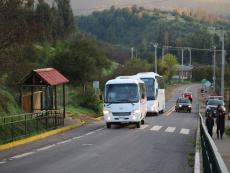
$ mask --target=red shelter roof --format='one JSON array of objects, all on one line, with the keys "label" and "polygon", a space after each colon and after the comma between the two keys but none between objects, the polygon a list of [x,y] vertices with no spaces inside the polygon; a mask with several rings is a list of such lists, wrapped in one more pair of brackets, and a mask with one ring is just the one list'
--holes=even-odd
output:
[{"label": "red shelter roof", "polygon": [[[18,84],[20,85],[25,84],[31,84],[31,82],[36,85],[37,84],[45,84],[49,86],[54,86],[60,84],[66,83],[70,81],[67,79],[60,73],[56,70],[52,68],[43,68],[45,69],[41,69],[33,70],[22,79],[20,81]],[[36,77],[33,77],[34,76]]]}]

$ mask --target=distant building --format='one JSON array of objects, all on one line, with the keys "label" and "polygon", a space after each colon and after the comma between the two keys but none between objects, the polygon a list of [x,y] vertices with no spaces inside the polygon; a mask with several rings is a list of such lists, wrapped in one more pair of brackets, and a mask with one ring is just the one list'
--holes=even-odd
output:
[{"label": "distant building", "polygon": [[192,77],[192,71],[193,71],[195,67],[194,66],[190,66],[182,65],[184,66],[180,65],[176,65],[178,66],[177,71],[177,75],[176,75],[171,78],[176,79],[181,79],[182,77],[182,68],[183,70],[183,79],[191,79]]}]

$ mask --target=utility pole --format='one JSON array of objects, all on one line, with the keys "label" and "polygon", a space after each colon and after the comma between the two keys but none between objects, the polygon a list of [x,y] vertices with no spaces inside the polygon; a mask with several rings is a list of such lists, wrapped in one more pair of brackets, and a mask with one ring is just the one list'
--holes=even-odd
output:
[{"label": "utility pole", "polygon": [[221,82],[221,94],[223,97],[224,99],[224,72],[225,62],[225,58],[224,43],[224,31],[223,29],[222,38],[222,67]]},{"label": "utility pole", "polygon": [[149,43],[151,44],[154,46],[155,50],[155,73],[157,73],[157,49],[158,43],[153,44],[154,43]]},{"label": "utility pole", "polygon": [[213,93],[215,93],[215,80],[216,78],[215,73],[215,69],[216,59],[215,61],[216,56],[215,51],[216,53],[216,49],[218,45],[216,44],[215,43],[212,47],[214,48],[214,56],[213,69],[214,67],[213,72]]},{"label": "utility pole", "polygon": [[131,48],[131,57],[133,60],[133,50],[134,50],[132,46]]},{"label": "utility pole", "polygon": [[191,48],[188,48],[188,49],[190,52],[190,68],[191,66]]},{"label": "utility pole", "polygon": [[182,63],[181,67],[182,73],[182,84],[183,82],[183,54],[184,50],[190,49],[187,47],[183,47],[182,50]]}]

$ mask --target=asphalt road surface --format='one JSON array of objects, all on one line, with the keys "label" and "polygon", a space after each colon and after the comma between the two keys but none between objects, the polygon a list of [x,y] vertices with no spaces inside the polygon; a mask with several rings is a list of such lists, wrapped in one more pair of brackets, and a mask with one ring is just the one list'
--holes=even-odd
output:
[{"label": "asphalt road surface", "polygon": [[[195,91],[202,86],[198,84],[186,85],[175,90],[171,99],[166,102],[166,108],[164,114],[175,105],[177,98],[181,96],[184,91],[192,92],[194,96],[192,106],[192,113],[174,111],[167,116],[163,114],[159,114],[159,116],[147,116],[145,119],[145,125],[142,125],[140,129],[135,128],[135,125],[112,125],[111,129],[105,128],[104,120],[99,121],[92,125],[87,125],[65,132],[60,135],[55,135],[36,142],[30,143],[25,145],[2,151],[0,151],[0,159],[7,159],[5,160],[0,160],[0,173],[90,173],[149,173],[181,173],[192,172],[193,168],[188,166],[188,153],[195,150],[190,142],[195,140],[198,119],[197,116],[198,108]],[[43,147],[39,148],[40,143],[43,143]],[[61,141],[56,139],[60,137]]]}]

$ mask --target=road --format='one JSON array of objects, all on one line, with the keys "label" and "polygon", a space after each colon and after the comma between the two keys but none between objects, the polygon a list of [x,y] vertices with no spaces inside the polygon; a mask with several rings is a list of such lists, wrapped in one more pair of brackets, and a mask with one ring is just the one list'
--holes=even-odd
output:
[{"label": "road", "polygon": [[[108,173],[136,173],[145,173],[149,172],[154,173],[181,173],[192,172],[192,168],[187,165],[188,153],[195,150],[190,142],[195,140],[197,125],[197,117],[198,107],[196,98],[194,98],[193,104],[192,113],[182,112],[178,113],[174,111],[166,117],[163,113],[158,116],[147,116],[145,120],[145,125],[142,125],[140,129],[135,128],[135,125],[112,125],[111,129],[106,129],[103,120],[97,122],[98,124],[93,126],[90,132],[83,129],[91,126],[88,125],[63,133],[69,140],[65,140],[61,142],[55,143],[55,140],[45,139],[50,141],[47,145],[40,148],[34,148],[30,146],[34,143],[26,144],[29,147],[11,149],[6,152],[0,152],[7,159],[3,161],[0,160],[0,173],[62,173],[66,172],[70,173],[74,173],[78,172],[83,173]],[[181,96],[183,92],[187,91],[192,92],[195,97],[196,90],[202,86],[194,83],[194,85],[186,85],[181,87],[174,91],[172,98],[166,102],[166,108],[164,113],[171,109],[175,104],[177,98]],[[51,138],[58,138],[57,134]],[[75,137],[73,138],[76,131]]]}]

